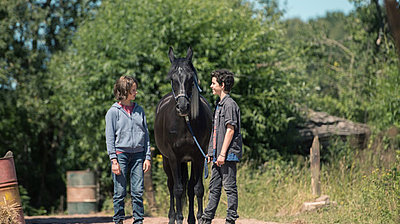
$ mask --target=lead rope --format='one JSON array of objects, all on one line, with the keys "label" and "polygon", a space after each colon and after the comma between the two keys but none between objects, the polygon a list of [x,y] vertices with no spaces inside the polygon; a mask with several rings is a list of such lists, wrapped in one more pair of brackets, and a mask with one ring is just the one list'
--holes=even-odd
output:
[{"label": "lead rope", "polygon": [[207,161],[207,157],[203,151],[196,138],[192,129],[189,121],[189,117],[187,116],[185,116],[185,120],[187,124],[189,130],[198,148],[202,154],[205,159],[204,164],[204,178],[207,179],[208,177],[208,170]]}]

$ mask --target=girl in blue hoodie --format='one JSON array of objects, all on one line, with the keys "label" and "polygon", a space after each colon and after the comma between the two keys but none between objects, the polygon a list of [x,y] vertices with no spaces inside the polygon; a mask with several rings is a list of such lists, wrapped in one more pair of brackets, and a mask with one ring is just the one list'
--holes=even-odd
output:
[{"label": "girl in blue hoodie", "polygon": [[105,117],[106,125],[105,132],[106,138],[107,150],[111,163],[114,186],[114,193],[113,198],[114,212],[113,221],[118,224],[122,224],[125,216],[124,207],[124,199],[126,195],[127,180],[128,174],[130,178],[130,188],[131,190],[134,224],[139,224],[143,223],[144,208],[143,203],[144,181],[144,173],[151,169],[151,156],[149,136],[144,109],[134,102],[137,91],[138,83],[135,78],[128,76],[121,76],[116,82],[114,86],[114,95],[118,102],[114,103],[108,111]]}]

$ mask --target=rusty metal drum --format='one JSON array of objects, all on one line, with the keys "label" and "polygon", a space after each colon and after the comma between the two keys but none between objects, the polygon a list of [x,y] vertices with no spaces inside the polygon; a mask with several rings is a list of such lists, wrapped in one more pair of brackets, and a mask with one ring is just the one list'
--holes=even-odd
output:
[{"label": "rusty metal drum", "polygon": [[97,211],[97,183],[96,178],[94,172],[85,170],[86,171],[67,171],[67,206],[68,214],[88,214],[93,213]]},{"label": "rusty metal drum", "polygon": [[17,177],[13,157],[11,152],[8,152],[5,157],[0,158],[0,171],[1,169],[0,176],[0,206],[10,206],[16,209],[19,215],[18,219],[19,223],[25,224],[23,211],[19,192],[18,187]]}]

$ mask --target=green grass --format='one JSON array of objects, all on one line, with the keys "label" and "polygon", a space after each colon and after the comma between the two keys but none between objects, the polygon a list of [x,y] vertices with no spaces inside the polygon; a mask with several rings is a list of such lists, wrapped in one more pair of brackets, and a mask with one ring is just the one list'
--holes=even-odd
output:
[{"label": "green grass", "polygon": [[[245,164],[241,166],[238,177],[240,202],[239,207],[239,213],[241,217],[254,218],[267,221],[313,223],[400,223],[400,150],[396,149],[383,149],[355,150],[345,145],[336,144],[332,147],[340,147],[341,151],[336,148],[327,150],[337,150],[343,152],[330,155],[330,160],[321,164],[321,180],[322,194],[328,195],[331,201],[336,201],[337,205],[305,213],[300,213],[301,203],[313,201],[315,197],[311,194],[311,180],[308,162],[302,163],[271,161],[255,171]],[[218,211],[218,216],[224,217],[225,207],[223,203]]]}]

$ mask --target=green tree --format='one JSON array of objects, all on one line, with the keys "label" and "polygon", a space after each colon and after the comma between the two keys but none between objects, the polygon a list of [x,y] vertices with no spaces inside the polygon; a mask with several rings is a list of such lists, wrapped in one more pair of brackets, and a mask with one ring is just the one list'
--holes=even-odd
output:
[{"label": "green tree", "polygon": [[239,102],[242,113],[245,148],[245,159],[260,162],[279,154],[278,150],[283,150],[276,133],[283,133],[295,114],[293,110],[294,96],[299,94],[295,85],[296,75],[291,67],[296,61],[287,43],[281,41],[282,31],[278,18],[264,10],[255,11],[250,4],[240,1],[223,0],[219,1],[158,1],[154,0],[136,1],[106,1],[100,8],[95,19],[86,22],[78,31],[69,50],[65,53],[53,57],[49,67],[52,75],[48,82],[52,84],[52,90],[55,94],[50,99],[51,105],[56,105],[63,113],[60,119],[72,127],[73,132],[66,133],[62,140],[66,156],[64,160],[68,168],[92,168],[102,173],[102,187],[110,186],[108,158],[106,154],[104,132],[104,115],[113,102],[112,88],[117,77],[127,74],[135,76],[139,81],[138,103],[146,110],[151,136],[153,132],[153,123],[156,104],[161,97],[170,91],[170,85],[166,77],[169,67],[167,54],[169,46],[173,46],[177,55],[184,55],[188,46],[194,48],[194,64],[197,69],[204,94],[212,104],[214,100],[209,89],[210,73],[215,68],[228,68],[237,74],[237,82],[232,95]]},{"label": "green tree", "polygon": [[[340,13],[329,13],[324,17],[304,23],[286,22],[292,33],[297,32],[296,38],[291,38],[291,45],[298,46],[306,67],[305,79],[308,94],[301,103],[313,109],[325,112],[359,122],[368,123],[379,129],[394,125],[399,125],[400,118],[399,111],[399,93],[395,90],[399,88],[398,75],[399,71],[393,39],[389,31],[383,6],[376,1],[353,1],[356,9],[346,16]],[[340,26],[342,32],[336,32]]]},{"label": "green tree", "polygon": [[[49,104],[49,98],[53,93],[45,82],[48,74],[46,63],[54,52],[63,51],[70,42],[70,38],[80,22],[85,18],[92,15],[91,10],[97,6],[97,1],[88,0],[62,1],[25,1],[21,0],[13,1],[6,0],[0,2],[0,98],[2,103],[0,107],[0,155],[4,155],[6,151],[11,149],[14,153],[19,184],[27,189],[33,206],[38,207],[42,206],[47,209],[51,208],[62,193],[64,188],[62,176],[64,171],[59,168],[63,153],[59,150],[58,139],[62,137],[63,127],[59,120],[60,116],[56,108]],[[28,206],[29,202],[24,202],[24,210],[29,214],[36,212]]]}]

